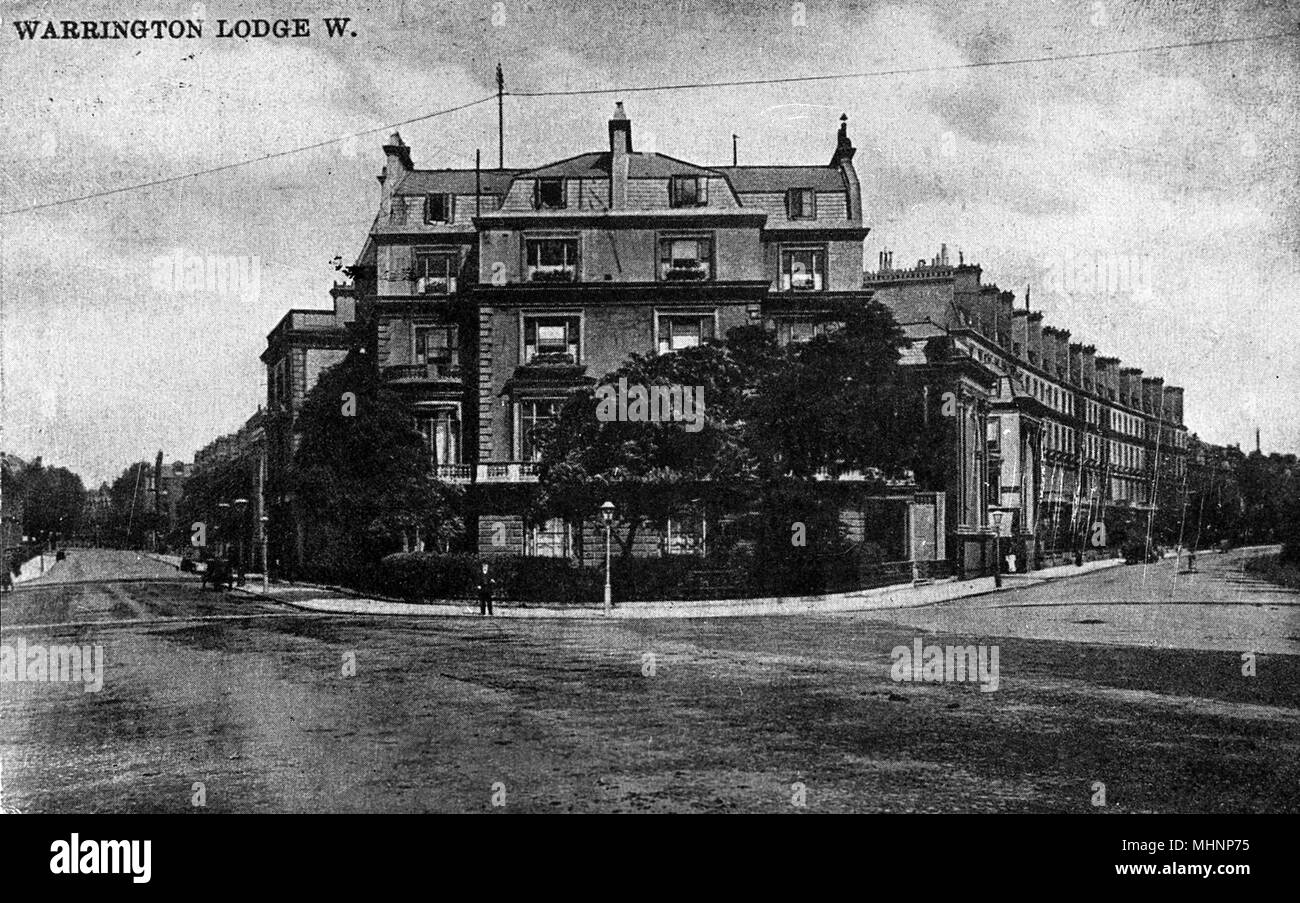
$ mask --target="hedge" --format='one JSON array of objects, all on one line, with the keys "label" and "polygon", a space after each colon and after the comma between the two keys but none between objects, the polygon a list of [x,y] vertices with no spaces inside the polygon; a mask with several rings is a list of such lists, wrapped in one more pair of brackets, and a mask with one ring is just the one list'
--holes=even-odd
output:
[{"label": "hedge", "polygon": [[[597,605],[603,600],[604,570],[600,567],[581,567],[566,558],[497,555],[484,558],[469,554],[399,553],[386,556],[374,572],[356,571],[353,586],[388,596],[410,600],[475,599],[481,564],[487,561],[496,599],[543,605]],[[614,602],[756,597],[766,595],[804,595],[849,590],[873,584],[872,568],[852,556],[809,555],[786,558],[776,568],[758,558],[737,558],[724,563],[691,556],[619,559],[613,561],[612,589]]]}]

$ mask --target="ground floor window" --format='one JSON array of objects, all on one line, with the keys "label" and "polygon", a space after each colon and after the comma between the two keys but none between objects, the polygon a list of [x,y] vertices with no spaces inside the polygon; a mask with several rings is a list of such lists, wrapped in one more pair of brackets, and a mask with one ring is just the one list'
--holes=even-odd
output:
[{"label": "ground floor window", "polygon": [[662,552],[666,555],[702,555],[706,554],[707,526],[705,518],[700,513],[692,513],[666,519],[662,544]]},{"label": "ground floor window", "polygon": [[565,557],[569,555],[571,544],[571,536],[569,526],[562,518],[551,518],[544,523],[531,526],[528,535],[527,554],[542,557]]},{"label": "ground floor window", "polygon": [[532,462],[540,460],[541,454],[539,443],[541,428],[557,418],[564,401],[560,399],[526,399],[518,404],[519,430],[519,461]]},{"label": "ground floor window", "polygon": [[435,464],[451,464],[460,463],[460,428],[459,411],[454,406],[419,412],[416,417],[416,428],[424,438],[426,448],[430,453]]}]

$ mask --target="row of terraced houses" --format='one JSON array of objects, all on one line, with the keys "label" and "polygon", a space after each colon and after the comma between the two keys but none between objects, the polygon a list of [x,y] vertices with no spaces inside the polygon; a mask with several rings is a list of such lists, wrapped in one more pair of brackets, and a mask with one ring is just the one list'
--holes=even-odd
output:
[{"label": "row of terraced houses", "polygon": [[[783,343],[803,341],[827,327],[819,313],[839,302],[878,299],[891,309],[910,341],[902,362],[923,369],[927,392],[952,393],[955,412],[953,469],[935,486],[834,469],[825,472],[824,489],[839,493],[850,534],[876,541],[889,561],[926,561],[967,574],[985,569],[994,528],[1039,564],[1073,553],[1081,526],[1115,509],[1149,510],[1157,481],[1181,476],[1187,447],[1182,391],[1078,343],[981,277],[981,267],[948,261],[947,249],[914,267],[895,268],[891,252],[880,252],[875,272],[864,272],[865,211],[845,117],[825,165],[703,166],[635,149],[632,124],[620,103],[608,124],[608,147],[530,169],[420,170],[398,134],[385,145],[379,207],[348,284],[333,287],[333,310],[290,310],[271,333],[263,359],[267,372],[267,500],[274,558],[286,564],[301,560],[311,536],[284,484],[298,409],[320,373],[358,346],[374,356],[379,377],[404,395],[441,478],[468,486],[471,536],[481,553],[560,555],[601,548],[599,542],[577,543],[564,522],[528,523],[522,513],[538,479],[532,429],[553,417],[570,392],[620,366],[629,353],[668,352],[724,337],[734,325],[762,323]],[[643,533],[638,554],[707,553],[710,524],[704,512],[687,513]]]}]

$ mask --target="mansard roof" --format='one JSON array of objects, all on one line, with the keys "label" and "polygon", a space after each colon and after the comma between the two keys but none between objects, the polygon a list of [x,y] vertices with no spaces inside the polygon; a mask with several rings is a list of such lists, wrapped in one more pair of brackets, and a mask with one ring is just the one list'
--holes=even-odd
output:
[{"label": "mansard roof", "polygon": [[[611,153],[607,152],[592,152],[557,161],[538,168],[517,173],[521,178],[579,178],[604,179],[609,177]],[[718,172],[658,153],[632,152],[627,155],[629,159],[628,178],[668,178],[674,176],[719,176]]]},{"label": "mansard roof", "polygon": [[737,166],[733,167],[720,167],[715,171],[727,177],[736,193],[761,193],[782,192],[794,188],[808,188],[825,192],[843,192],[847,189],[839,167],[819,166]]},{"label": "mansard roof", "polygon": [[[476,193],[476,171],[472,169],[442,169],[438,170],[414,170],[406,174],[393,191],[398,195],[415,195],[443,193],[469,195]],[[519,170],[482,169],[479,174],[483,194],[504,194]]]}]

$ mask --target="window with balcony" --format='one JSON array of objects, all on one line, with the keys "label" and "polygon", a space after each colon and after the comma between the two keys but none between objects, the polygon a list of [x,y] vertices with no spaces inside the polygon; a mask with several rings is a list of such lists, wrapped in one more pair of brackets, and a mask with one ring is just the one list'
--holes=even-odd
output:
[{"label": "window with balcony", "polygon": [[447,407],[418,413],[415,419],[415,427],[421,434],[424,439],[425,445],[435,465],[448,465],[460,463],[460,424],[459,411],[454,407]]},{"label": "window with balcony", "polygon": [[660,238],[659,244],[660,254],[660,278],[667,281],[707,281],[713,277],[713,240],[706,236],[669,236]]},{"label": "window with balcony", "polygon": [[426,196],[424,202],[424,223],[429,224],[444,224],[451,223],[454,219],[454,196],[450,194],[432,194]]},{"label": "window with balcony", "polygon": [[429,377],[440,376],[444,377],[454,375],[458,362],[457,330],[455,326],[439,325],[416,325],[413,329],[413,360],[415,364],[426,366]]},{"label": "window with balcony", "polygon": [[520,448],[520,460],[526,462],[535,462],[541,459],[541,449],[539,444],[542,428],[558,418],[563,403],[562,399],[526,399],[519,404]]},{"label": "window with balcony", "polygon": [[781,289],[785,291],[820,291],[824,289],[825,281],[825,248],[809,248],[807,249],[786,249],[781,252]]},{"label": "window with balcony", "polygon": [[661,314],[657,315],[657,347],[660,354],[667,353],[701,345],[715,337],[715,313],[683,313]]},{"label": "window with balcony", "polygon": [[457,252],[448,250],[416,251],[414,255],[413,272],[415,295],[443,295],[455,293],[456,289],[459,260]]},{"label": "window with balcony", "polygon": [[554,316],[550,315],[528,315],[523,318],[523,363],[528,364],[540,359],[542,363],[553,362],[575,364],[579,362],[581,317],[577,315]]},{"label": "window with balcony", "polygon": [[706,206],[708,202],[707,185],[707,180],[703,178],[678,176],[671,179],[670,184],[670,205],[675,208]]},{"label": "window with balcony", "polygon": [[563,209],[567,206],[564,180],[559,178],[544,178],[535,180],[534,187],[534,209]]},{"label": "window with balcony", "polygon": [[577,238],[539,238],[526,240],[526,254],[528,277],[531,282],[578,282],[579,243]]},{"label": "window with balcony", "polygon": [[812,189],[802,188],[794,188],[787,191],[786,201],[787,205],[787,214],[789,219],[816,219],[816,198],[815,193]]}]

